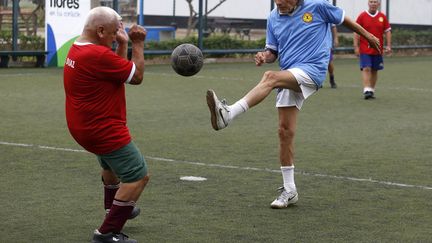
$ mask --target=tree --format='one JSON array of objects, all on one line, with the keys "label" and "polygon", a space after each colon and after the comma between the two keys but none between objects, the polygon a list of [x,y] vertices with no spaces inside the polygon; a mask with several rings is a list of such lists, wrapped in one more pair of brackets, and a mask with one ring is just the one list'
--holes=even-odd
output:
[{"label": "tree", "polygon": [[[189,36],[193,29],[195,29],[198,22],[198,17],[197,19],[198,14],[199,13],[195,11],[193,6],[192,3],[193,0],[184,0],[188,3],[189,9],[188,27],[187,31],[186,36]],[[219,3],[218,3],[213,7],[205,13],[204,12],[203,16],[206,17],[212,12],[225,2],[228,0],[219,0]]]}]

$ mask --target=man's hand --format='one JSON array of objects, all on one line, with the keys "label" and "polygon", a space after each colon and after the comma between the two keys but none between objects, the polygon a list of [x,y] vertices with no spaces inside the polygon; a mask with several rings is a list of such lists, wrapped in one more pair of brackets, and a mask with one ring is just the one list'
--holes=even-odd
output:
[{"label": "man's hand", "polygon": [[255,56],[255,62],[256,66],[260,66],[266,62],[266,53],[264,52],[258,52]]},{"label": "man's hand", "polygon": [[144,28],[135,24],[133,24],[129,30],[128,34],[130,39],[132,43],[137,43],[144,42],[145,38],[146,38],[147,32]]},{"label": "man's hand", "polygon": [[384,52],[385,54],[391,56],[392,52],[392,50],[390,46],[386,46]]},{"label": "man's hand", "polygon": [[371,34],[368,37],[367,35],[367,40],[369,44],[370,47],[376,50],[381,54],[380,42],[378,38]]},{"label": "man's hand", "polygon": [[127,45],[129,38],[124,28],[124,26],[122,22],[120,22],[119,29],[116,36],[116,40],[119,45],[125,44]]},{"label": "man's hand", "polygon": [[359,47],[357,46],[354,47],[354,52],[356,56],[359,56],[360,54]]},{"label": "man's hand", "polygon": [[128,34],[130,39],[132,43],[132,53],[131,62],[132,60],[135,64],[136,68],[135,74],[134,72],[131,82],[130,80],[130,84],[141,84],[142,80],[143,80],[144,70],[144,63],[145,65],[144,56],[144,43],[147,33],[147,31],[142,27],[135,24],[133,24],[130,28]]},{"label": "man's hand", "polygon": [[258,66],[260,66],[265,63],[272,63],[276,61],[277,59],[277,55],[272,53],[270,50],[265,50],[267,51],[259,52],[255,55],[255,64]]},{"label": "man's hand", "polygon": [[118,30],[116,34],[116,41],[118,45],[116,48],[116,53],[120,56],[126,59],[127,59],[128,42],[129,38],[125,30],[122,22],[120,22],[118,28]]}]

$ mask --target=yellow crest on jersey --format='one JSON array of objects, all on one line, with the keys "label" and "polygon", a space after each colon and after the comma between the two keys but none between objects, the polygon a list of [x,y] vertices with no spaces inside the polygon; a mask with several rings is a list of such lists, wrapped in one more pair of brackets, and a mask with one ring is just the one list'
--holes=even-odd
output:
[{"label": "yellow crest on jersey", "polygon": [[307,12],[309,13],[304,13],[303,17],[302,18],[305,23],[309,23],[312,22],[313,18],[312,13],[311,13]]},{"label": "yellow crest on jersey", "polygon": [[383,22],[384,20],[383,16],[382,18],[381,16],[379,19],[379,22]]}]

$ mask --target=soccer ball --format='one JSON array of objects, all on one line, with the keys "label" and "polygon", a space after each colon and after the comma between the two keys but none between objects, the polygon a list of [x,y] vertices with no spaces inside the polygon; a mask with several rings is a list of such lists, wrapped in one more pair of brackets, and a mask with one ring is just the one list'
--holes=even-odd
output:
[{"label": "soccer ball", "polygon": [[203,55],[200,49],[194,45],[185,43],[187,44],[182,44],[176,47],[173,51],[171,55],[171,63],[172,67],[176,73],[185,76],[190,76],[194,75],[200,71],[203,65]]}]

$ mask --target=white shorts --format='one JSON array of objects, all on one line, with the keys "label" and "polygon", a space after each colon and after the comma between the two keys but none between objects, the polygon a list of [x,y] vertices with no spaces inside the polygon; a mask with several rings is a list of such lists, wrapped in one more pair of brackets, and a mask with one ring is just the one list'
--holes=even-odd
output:
[{"label": "white shorts", "polygon": [[303,104],[304,100],[317,91],[318,89],[317,85],[313,81],[304,71],[298,68],[293,68],[286,70],[293,74],[297,81],[302,91],[303,92],[296,92],[292,90],[288,89],[277,89],[276,107],[289,107],[296,106],[300,110]]}]

